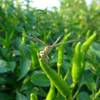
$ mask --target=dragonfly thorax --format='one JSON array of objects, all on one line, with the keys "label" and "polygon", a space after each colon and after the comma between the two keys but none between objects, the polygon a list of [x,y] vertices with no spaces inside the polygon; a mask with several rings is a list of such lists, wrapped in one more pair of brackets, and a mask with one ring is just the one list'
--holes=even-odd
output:
[{"label": "dragonfly thorax", "polygon": [[46,58],[48,55],[50,48],[50,46],[45,46],[45,48],[44,49],[40,51],[39,56],[42,58]]}]

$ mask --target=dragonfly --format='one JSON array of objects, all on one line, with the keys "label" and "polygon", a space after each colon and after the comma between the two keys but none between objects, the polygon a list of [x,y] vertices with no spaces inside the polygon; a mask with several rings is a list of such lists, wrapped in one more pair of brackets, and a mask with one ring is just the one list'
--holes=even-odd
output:
[{"label": "dragonfly", "polygon": [[[71,43],[78,41],[79,41],[79,39],[75,40],[71,40],[64,42],[61,41],[61,36],[58,37],[53,43],[54,44],[47,44],[43,41],[37,37],[35,36],[31,36],[25,35],[25,37],[29,38],[36,42],[39,42],[45,45],[43,49],[41,51],[40,49],[39,56],[39,57],[43,58],[47,58],[48,59],[49,58],[48,55],[53,48],[58,46],[62,44],[65,44],[68,43],[66,44]],[[59,43],[59,41],[60,41],[60,42]]]}]

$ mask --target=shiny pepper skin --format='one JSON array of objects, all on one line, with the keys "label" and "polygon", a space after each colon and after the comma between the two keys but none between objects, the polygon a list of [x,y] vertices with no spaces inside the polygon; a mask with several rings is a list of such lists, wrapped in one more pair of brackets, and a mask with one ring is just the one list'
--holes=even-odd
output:
[{"label": "shiny pepper skin", "polygon": [[80,42],[76,44],[78,45],[75,46],[74,56],[73,58],[72,69],[72,79],[74,83],[77,83],[80,78],[81,74],[81,57],[80,53],[81,55],[80,50],[81,45]]},{"label": "shiny pepper skin", "polygon": [[66,34],[62,40],[61,42],[63,43],[58,47],[58,56],[57,61],[58,73],[60,74],[61,69],[63,65],[64,55],[64,44],[67,40],[69,38],[70,34]]},{"label": "shiny pepper skin", "polygon": [[96,33],[95,33],[92,35],[81,45],[80,42],[76,44],[73,58],[72,67],[72,74],[71,72],[72,76],[72,79],[73,83],[77,83],[80,79],[84,71],[85,65],[85,56],[87,52],[87,51],[92,43],[95,39],[96,37]]},{"label": "shiny pepper skin", "polygon": [[40,58],[39,57],[39,61],[41,69],[42,69],[49,79],[57,89],[61,95],[63,95],[65,97],[69,96],[71,91],[70,89],[70,85],[61,78],[57,73],[46,64],[44,59]]},{"label": "shiny pepper skin", "polygon": [[54,100],[55,96],[56,98],[56,93],[55,88],[52,82],[51,83],[50,89],[47,95],[46,100]]},{"label": "shiny pepper skin", "polygon": [[85,53],[84,52],[86,53],[92,43],[95,39],[96,37],[96,33],[92,34],[82,45],[81,48],[81,52]]}]

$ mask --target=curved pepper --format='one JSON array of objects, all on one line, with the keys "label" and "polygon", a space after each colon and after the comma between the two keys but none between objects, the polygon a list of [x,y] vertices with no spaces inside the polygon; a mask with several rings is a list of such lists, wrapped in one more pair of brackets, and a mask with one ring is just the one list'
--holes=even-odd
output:
[{"label": "curved pepper", "polygon": [[63,64],[64,54],[64,42],[66,42],[70,35],[71,34],[66,34],[62,40],[61,42],[63,43],[58,47],[58,54],[57,65],[58,69],[58,73],[59,75]]},{"label": "curved pepper", "polygon": [[61,95],[63,95],[65,97],[69,96],[70,92],[71,92],[70,87],[70,85],[65,82],[56,72],[47,65],[43,59],[39,58],[39,61],[41,69],[42,69],[49,79],[57,89]]},{"label": "curved pepper", "polygon": [[79,81],[81,74],[81,60],[80,49],[81,45],[80,42],[76,44],[78,45],[75,46],[74,56],[73,58],[72,69],[72,79],[74,83],[77,83]]},{"label": "curved pepper", "polygon": [[50,89],[47,95],[46,100],[54,100],[56,93],[55,92],[55,88],[52,82],[51,83]]}]

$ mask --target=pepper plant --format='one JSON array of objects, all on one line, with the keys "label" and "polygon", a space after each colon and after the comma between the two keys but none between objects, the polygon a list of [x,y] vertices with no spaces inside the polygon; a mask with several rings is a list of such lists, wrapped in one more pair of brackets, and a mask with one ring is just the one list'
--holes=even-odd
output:
[{"label": "pepper plant", "polygon": [[84,100],[84,96],[86,100],[100,100],[100,41],[100,30],[99,26],[100,18],[100,7],[96,1],[97,0],[93,0],[89,8],[84,0],[60,0],[61,4],[60,9],[54,8],[52,10],[48,9],[37,9],[30,6],[30,0],[26,0],[26,6],[21,4],[20,0],[0,0],[0,100],[59,100]]}]

